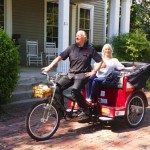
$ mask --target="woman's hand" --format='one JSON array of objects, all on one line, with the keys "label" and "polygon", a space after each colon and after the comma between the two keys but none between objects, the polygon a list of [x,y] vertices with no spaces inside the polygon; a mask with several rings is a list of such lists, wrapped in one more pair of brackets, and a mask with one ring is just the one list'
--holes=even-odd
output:
[{"label": "woman's hand", "polygon": [[97,72],[93,70],[90,72],[85,73],[85,76],[88,77],[94,76],[96,73]]},{"label": "woman's hand", "polygon": [[131,69],[131,70],[135,70],[136,68],[136,66],[132,66]]},{"label": "woman's hand", "polygon": [[126,67],[123,69],[128,70],[135,70],[137,68],[134,66],[130,66],[132,67]]}]

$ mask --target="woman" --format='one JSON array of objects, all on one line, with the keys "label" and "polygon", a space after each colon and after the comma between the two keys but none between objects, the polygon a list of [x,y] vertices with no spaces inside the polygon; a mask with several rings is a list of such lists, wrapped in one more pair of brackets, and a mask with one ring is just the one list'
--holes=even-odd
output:
[{"label": "woman", "polygon": [[[130,70],[128,69],[133,70],[137,68],[134,66],[130,67],[126,67],[119,62],[117,58],[112,58],[112,54],[113,52],[112,48],[110,44],[105,44],[102,49],[102,57],[104,62],[106,66],[107,67],[103,68],[98,71],[97,70],[96,76],[94,76],[90,78],[88,83],[86,85],[87,99],[85,99],[89,102],[91,102],[96,94],[95,90],[96,91],[97,91],[96,89],[98,88],[98,84],[105,80],[108,75],[113,71],[116,70],[114,69],[121,70],[123,69]],[[95,62],[94,67],[97,65]]]}]

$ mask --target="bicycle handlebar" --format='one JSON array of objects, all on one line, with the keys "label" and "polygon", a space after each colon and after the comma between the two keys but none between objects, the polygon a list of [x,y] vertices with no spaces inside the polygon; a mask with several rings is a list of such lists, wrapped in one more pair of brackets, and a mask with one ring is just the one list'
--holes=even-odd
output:
[{"label": "bicycle handlebar", "polygon": [[46,75],[46,76],[48,83],[52,83],[53,85],[56,84],[57,79],[62,76],[67,75],[64,73],[57,73],[53,76],[55,77],[50,77],[48,73],[46,71],[42,71],[41,73],[42,75]]}]

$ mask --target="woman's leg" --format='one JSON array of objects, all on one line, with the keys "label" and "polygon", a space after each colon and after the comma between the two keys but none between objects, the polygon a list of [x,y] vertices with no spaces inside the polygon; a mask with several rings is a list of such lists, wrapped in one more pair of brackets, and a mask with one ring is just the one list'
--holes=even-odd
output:
[{"label": "woman's leg", "polygon": [[97,97],[97,93],[99,90],[99,84],[103,83],[101,82],[105,80],[105,78],[101,77],[103,78],[95,78],[92,83],[91,92],[90,97],[88,97],[92,100],[96,99],[94,98]]},{"label": "woman's leg", "polygon": [[85,86],[86,96],[87,99],[89,99],[91,94],[91,89],[92,83],[95,78],[98,78],[96,76],[92,76],[92,78],[91,76]]}]

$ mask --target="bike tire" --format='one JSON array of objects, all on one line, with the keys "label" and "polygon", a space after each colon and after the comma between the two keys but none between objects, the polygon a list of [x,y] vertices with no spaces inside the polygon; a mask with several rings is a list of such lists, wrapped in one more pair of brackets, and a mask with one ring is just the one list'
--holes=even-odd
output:
[{"label": "bike tire", "polygon": [[130,98],[128,102],[126,111],[125,120],[128,126],[132,128],[139,126],[142,122],[145,114],[145,109],[144,98],[143,96],[139,94],[136,94],[134,95]]},{"label": "bike tire", "polygon": [[35,140],[40,141],[47,140],[54,135],[58,128],[60,123],[60,113],[54,104],[50,105],[47,101],[41,101],[37,103],[31,108],[31,109],[27,115],[25,123],[26,123],[26,129],[29,136]]}]

